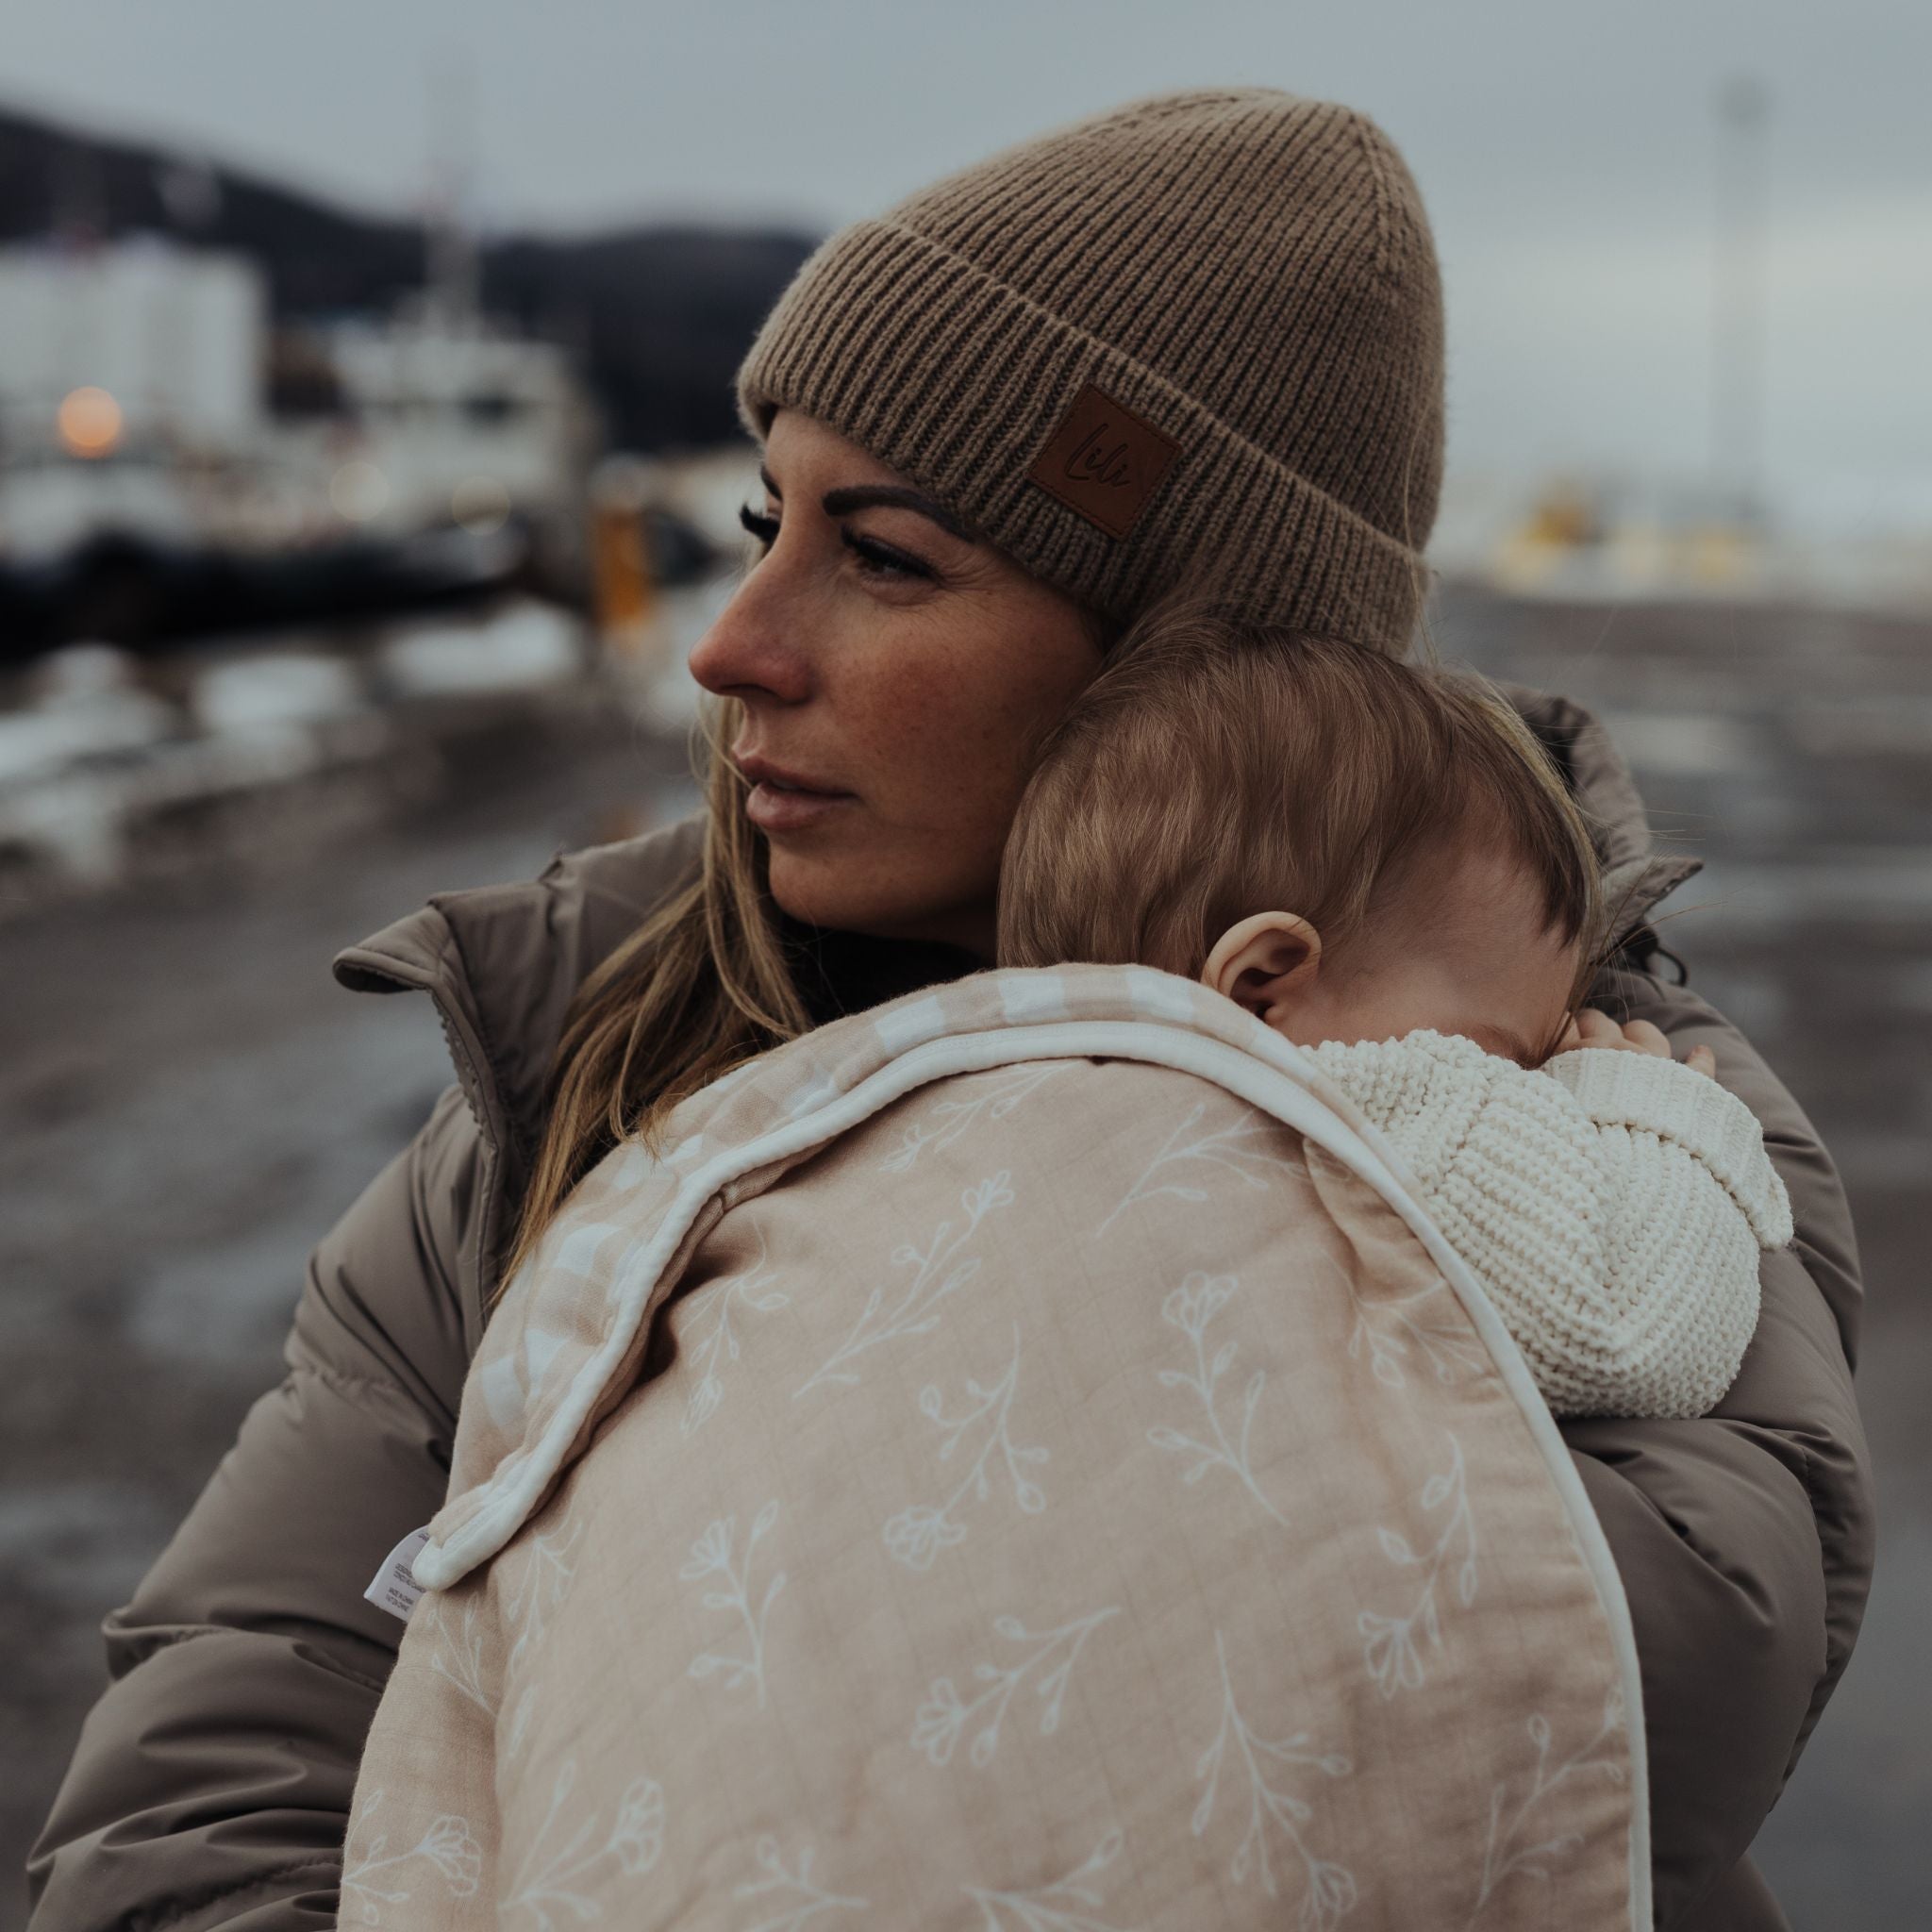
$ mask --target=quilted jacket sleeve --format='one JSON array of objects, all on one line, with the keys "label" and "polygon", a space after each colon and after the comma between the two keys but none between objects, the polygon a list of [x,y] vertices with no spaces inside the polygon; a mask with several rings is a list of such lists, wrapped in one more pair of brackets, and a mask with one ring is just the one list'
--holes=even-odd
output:
[{"label": "quilted jacket sleeve", "polygon": [[1622,970],[1599,984],[1593,1001],[1621,1019],[1649,1019],[1669,1037],[1679,1058],[1698,1042],[1714,1048],[1719,1079],[1757,1116],[1796,1222],[1793,1245],[1760,1257],[1761,1319],[1736,1381],[1711,1415],[1692,1421],[1585,1420],[1561,1424],[1620,1568],[1634,1621],[1642,1674],[1651,1774],[1657,1925],[1697,1927],[1713,1889],[1738,1883],[1733,1872],[1778,1794],[1851,1652],[1870,1583],[1874,1524],[1868,1457],[1851,1384],[1861,1297],[1849,1212],[1832,1162],[1801,1109],[1740,1035],[1698,996],[1647,974]]},{"label": "quilted jacket sleeve", "polygon": [[335,1925],[341,1847],[358,1757],[404,1626],[360,1595],[389,1548],[441,1504],[467,1350],[447,1263],[479,1184],[481,1142],[457,1088],[450,1088],[414,1141],[374,1181],[315,1253],[286,1350],[286,1379],[256,1404],[193,1510],[128,1604],[106,1620],[111,1685],[92,1711],[28,1870],[36,1903],[31,1932],[158,1927],[287,1932]]}]

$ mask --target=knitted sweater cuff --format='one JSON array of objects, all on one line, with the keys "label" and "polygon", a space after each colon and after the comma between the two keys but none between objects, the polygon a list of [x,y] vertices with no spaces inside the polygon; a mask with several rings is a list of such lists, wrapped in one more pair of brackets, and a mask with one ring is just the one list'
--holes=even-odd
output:
[{"label": "knitted sweater cuff", "polygon": [[1548,1061],[1542,1070],[1564,1086],[1599,1127],[1621,1127],[1676,1143],[1705,1166],[1737,1203],[1761,1247],[1776,1249],[1790,1241],[1793,1231],[1788,1197],[1764,1148],[1761,1125],[1747,1107],[1710,1077],[1671,1059],[1621,1050],[1586,1048],[1563,1054]]}]

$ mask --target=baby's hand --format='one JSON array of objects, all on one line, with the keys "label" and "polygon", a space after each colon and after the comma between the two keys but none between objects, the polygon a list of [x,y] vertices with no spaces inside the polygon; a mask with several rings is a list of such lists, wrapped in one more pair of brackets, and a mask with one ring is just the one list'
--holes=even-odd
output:
[{"label": "baby's hand", "polygon": [[[1560,1053],[1583,1048],[1630,1051],[1665,1058],[1672,1058],[1670,1043],[1660,1030],[1649,1022],[1638,1020],[1624,1027],[1608,1015],[1594,1009],[1584,1009],[1573,1018],[1557,1050]],[[1715,1056],[1709,1046],[1692,1046],[1684,1062],[1690,1070],[1712,1077],[1715,1073]]]}]

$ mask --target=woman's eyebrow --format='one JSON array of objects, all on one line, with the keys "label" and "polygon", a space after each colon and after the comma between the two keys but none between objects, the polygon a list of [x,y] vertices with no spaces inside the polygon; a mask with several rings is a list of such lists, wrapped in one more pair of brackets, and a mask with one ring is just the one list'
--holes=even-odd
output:
[{"label": "woman's eyebrow", "polygon": [[974,531],[941,505],[919,491],[903,486],[858,486],[829,491],[822,499],[822,508],[827,515],[836,518],[868,508],[884,507],[904,508],[922,515],[959,541],[974,544],[981,541]]}]

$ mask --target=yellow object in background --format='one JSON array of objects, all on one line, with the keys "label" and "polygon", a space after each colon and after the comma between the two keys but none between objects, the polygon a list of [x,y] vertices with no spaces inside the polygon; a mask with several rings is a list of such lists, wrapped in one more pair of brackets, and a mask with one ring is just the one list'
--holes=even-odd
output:
[{"label": "yellow object in background", "polygon": [[634,459],[608,459],[592,476],[591,490],[591,561],[597,631],[608,652],[635,662],[648,656],[656,637],[658,593],[642,515],[650,488],[647,468]]}]

